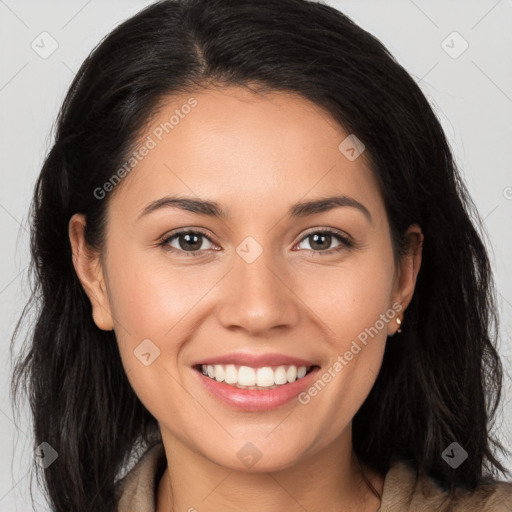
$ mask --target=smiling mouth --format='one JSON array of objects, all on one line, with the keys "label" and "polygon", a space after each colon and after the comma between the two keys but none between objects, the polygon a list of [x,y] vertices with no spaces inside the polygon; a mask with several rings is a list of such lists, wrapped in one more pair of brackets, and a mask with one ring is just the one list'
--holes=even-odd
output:
[{"label": "smiling mouth", "polygon": [[255,390],[268,390],[278,388],[290,384],[303,378],[318,366],[305,366],[287,365],[254,367],[231,364],[220,364],[210,365],[203,364],[194,366],[195,369],[211,379],[240,389]]}]

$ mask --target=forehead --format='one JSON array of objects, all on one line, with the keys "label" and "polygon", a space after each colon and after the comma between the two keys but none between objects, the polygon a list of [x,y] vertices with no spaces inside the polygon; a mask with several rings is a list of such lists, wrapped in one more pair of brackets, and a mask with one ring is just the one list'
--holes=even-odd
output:
[{"label": "forehead", "polygon": [[113,202],[135,216],[139,214],[147,203],[166,195],[184,195],[210,199],[224,205],[232,213],[247,211],[258,212],[275,210],[276,215],[282,214],[281,205],[288,207],[302,199],[312,199],[337,193],[349,195],[366,204],[371,203],[377,214],[382,205],[376,181],[367,164],[364,153],[353,161],[342,151],[349,135],[326,111],[299,95],[286,92],[254,93],[242,87],[229,87],[169,97],[161,104],[140,138],[131,163],[125,166],[129,170],[118,186]]}]

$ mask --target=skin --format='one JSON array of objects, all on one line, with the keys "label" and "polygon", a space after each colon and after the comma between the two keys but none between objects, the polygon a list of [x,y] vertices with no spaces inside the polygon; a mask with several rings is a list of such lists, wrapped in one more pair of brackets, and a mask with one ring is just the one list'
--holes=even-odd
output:
[{"label": "skin", "polygon": [[[152,121],[141,141],[193,96],[199,103],[119,184],[108,205],[105,253],[99,254],[86,245],[82,232],[87,219],[76,213],[68,224],[75,269],[92,303],[94,321],[100,329],[114,329],[127,377],[140,400],[159,422],[168,464],[158,488],[157,511],[325,511],[376,511],[379,501],[362,479],[352,451],[352,419],[371,390],[379,371],[386,342],[399,328],[396,318],[388,322],[348,364],[306,406],[294,400],[278,408],[261,412],[244,412],[220,403],[201,386],[191,366],[195,361],[231,352],[282,353],[316,361],[323,372],[350,348],[352,341],[397,302],[405,311],[412,297],[421,261],[422,230],[416,225],[410,227],[411,251],[395,267],[388,221],[377,183],[363,155],[351,162],[337,147],[349,135],[322,110],[299,95],[280,92],[258,95],[242,88],[232,87],[169,98]],[[182,195],[217,201],[233,215],[223,220],[169,207],[138,218],[147,204],[166,195]],[[287,210],[295,203],[335,194],[350,195],[370,211],[372,223],[356,208],[342,207],[296,219],[287,218]],[[186,256],[186,241],[177,237],[170,244],[179,252],[172,253],[157,245],[160,238],[179,228],[203,228],[209,238],[200,238],[200,257]],[[317,245],[309,235],[327,228],[351,237],[358,245],[335,252],[342,242],[334,237]],[[162,352],[149,366],[144,366],[133,352],[148,337]],[[261,245],[262,254],[250,265],[235,250],[248,235]],[[258,463],[248,469],[236,455],[248,441],[255,445],[262,456]],[[366,469],[366,474],[382,494],[383,476]]]}]

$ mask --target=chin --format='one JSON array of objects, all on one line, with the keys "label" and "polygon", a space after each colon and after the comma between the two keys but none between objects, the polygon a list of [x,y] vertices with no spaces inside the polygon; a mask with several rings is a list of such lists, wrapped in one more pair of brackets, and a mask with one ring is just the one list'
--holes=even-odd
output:
[{"label": "chin", "polygon": [[275,472],[290,468],[297,464],[303,454],[304,444],[298,441],[293,445],[284,445],[280,443],[272,442],[267,439],[262,438],[260,443],[257,439],[253,438],[253,441],[249,441],[243,442],[239,441],[233,442],[231,446],[224,446],[220,452],[217,446],[207,453],[202,454],[215,464],[234,471],[251,473]]}]

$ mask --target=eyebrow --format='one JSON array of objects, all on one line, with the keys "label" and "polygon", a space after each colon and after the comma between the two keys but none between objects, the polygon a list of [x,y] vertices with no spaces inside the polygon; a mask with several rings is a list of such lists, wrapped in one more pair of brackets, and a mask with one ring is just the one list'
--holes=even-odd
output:
[{"label": "eyebrow", "polygon": [[[197,214],[223,219],[229,219],[231,216],[230,210],[223,208],[218,202],[188,197],[176,197],[166,196],[148,204],[139,215],[139,219],[157,210],[173,207]],[[337,195],[304,202],[300,202],[294,205],[289,209],[288,214],[289,218],[300,218],[328,211],[338,207],[349,207],[354,208],[362,212],[371,225],[374,222],[371,214],[365,206],[355,199],[345,195]]]}]

